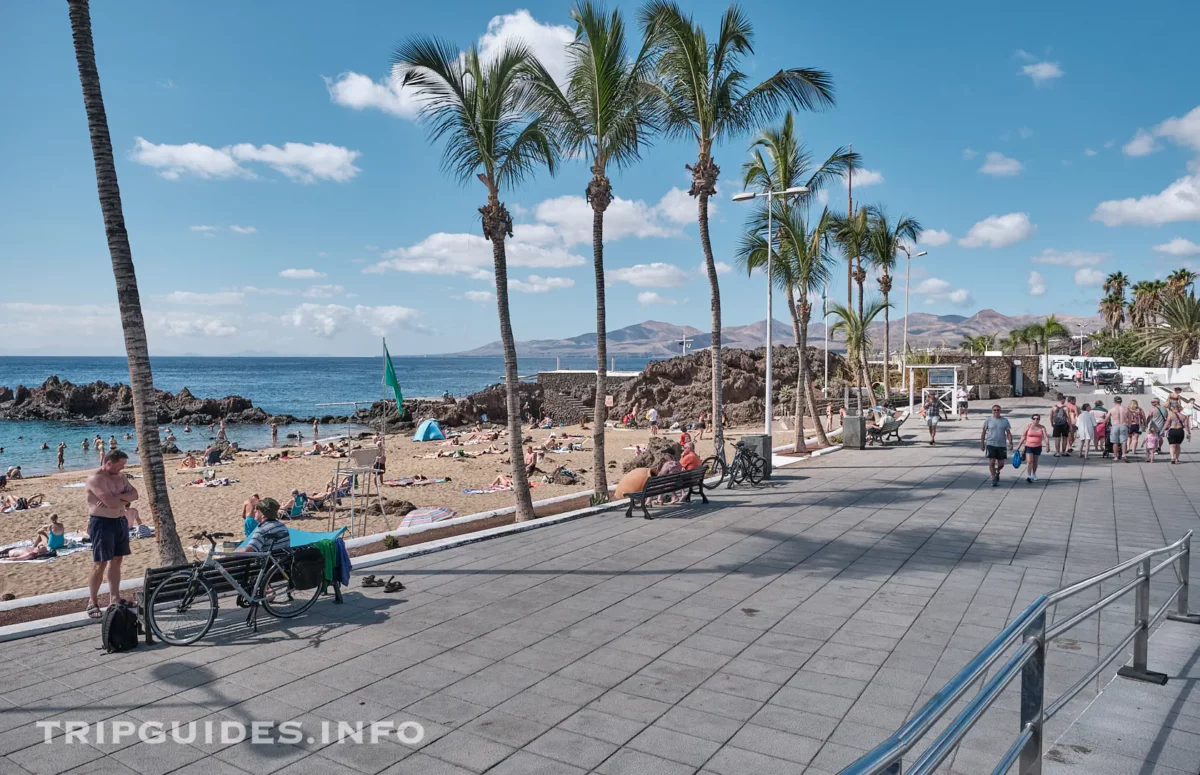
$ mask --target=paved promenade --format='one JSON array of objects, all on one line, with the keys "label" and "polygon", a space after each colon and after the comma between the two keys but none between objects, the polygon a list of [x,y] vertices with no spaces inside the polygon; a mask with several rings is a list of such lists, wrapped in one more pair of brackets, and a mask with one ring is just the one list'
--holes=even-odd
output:
[{"label": "paved promenade", "polygon": [[[405,581],[408,591],[393,595],[352,585],[341,607],[323,601],[305,619],[283,624],[265,619],[257,636],[246,631],[236,610],[225,612],[206,643],[188,648],[155,647],[113,657],[96,650],[99,630],[90,627],[0,645],[0,773],[377,773],[425,775],[544,773],[775,775],[834,773],[885,738],[1036,596],[1200,527],[1200,472],[1190,444],[1180,467],[1045,457],[1039,484],[1028,484],[1009,467],[1001,487],[991,488],[978,444],[982,405],[966,423],[945,422],[934,448],[915,421],[904,427],[909,444],[833,454],[781,471],[767,488],[719,490],[708,507],[658,510],[663,518],[648,522],[613,512],[370,570]],[[37,721],[296,721],[313,737],[325,722],[417,721],[426,732],[418,745],[308,742],[291,745],[208,742],[66,742],[61,732],[46,745]],[[1081,625],[1052,644],[1047,682],[1050,699],[1088,670],[1132,625],[1131,601]],[[1014,690],[973,731],[946,770],[964,775],[988,772],[1018,728]],[[1195,671],[1200,629],[1171,623],[1169,652],[1156,664],[1157,635],[1151,642],[1150,668]],[[1048,737],[1054,741],[1109,682],[1106,673],[1053,720]],[[1044,400],[1003,401],[1017,432]],[[1126,772],[1197,775],[1167,757]],[[1160,601],[1170,588],[1164,574],[1152,597]],[[1181,724],[1176,743],[1200,741]],[[1198,718],[1194,701],[1173,711]],[[1098,592],[1070,602],[1077,608],[1100,598]],[[1160,689],[1136,687],[1147,698]]]}]

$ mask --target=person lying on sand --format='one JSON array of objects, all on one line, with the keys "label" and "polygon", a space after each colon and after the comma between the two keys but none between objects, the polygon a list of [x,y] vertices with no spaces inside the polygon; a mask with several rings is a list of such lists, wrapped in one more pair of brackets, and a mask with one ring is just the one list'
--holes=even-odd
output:
[{"label": "person lying on sand", "polygon": [[17,511],[40,507],[44,499],[44,495],[40,493],[26,498],[13,495],[0,495],[0,510],[12,509]]},{"label": "person lying on sand", "polygon": [[199,467],[200,463],[198,459],[194,455],[189,452],[182,460],[179,466],[179,470],[192,469]]},{"label": "person lying on sand", "polygon": [[512,475],[501,474],[494,479],[489,486],[489,488],[500,487],[508,488],[513,486]]}]

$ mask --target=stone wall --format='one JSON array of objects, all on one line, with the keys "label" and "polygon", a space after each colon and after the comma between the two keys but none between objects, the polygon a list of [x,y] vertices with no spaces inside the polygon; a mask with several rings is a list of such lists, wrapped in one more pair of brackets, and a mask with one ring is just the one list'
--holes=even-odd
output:
[{"label": "stone wall", "polygon": [[[541,388],[544,409],[556,423],[576,424],[584,416],[591,418],[594,405],[596,375],[594,371],[556,371],[538,373],[538,383]],[[634,377],[630,376],[615,376],[610,374],[607,378],[608,393],[615,395],[621,386]]]},{"label": "stone wall", "polygon": [[[1007,398],[1013,396],[1012,372],[1014,360],[1019,360],[1021,364],[1024,395],[1041,395],[1045,388],[1040,384],[1039,361],[1035,356],[980,356],[961,353],[940,353],[936,358],[938,364],[966,366],[964,376],[959,377],[972,387],[971,398],[975,399],[979,397],[977,386],[987,386],[990,398]],[[914,384],[918,390],[926,385],[924,370],[917,370],[914,374]]]}]

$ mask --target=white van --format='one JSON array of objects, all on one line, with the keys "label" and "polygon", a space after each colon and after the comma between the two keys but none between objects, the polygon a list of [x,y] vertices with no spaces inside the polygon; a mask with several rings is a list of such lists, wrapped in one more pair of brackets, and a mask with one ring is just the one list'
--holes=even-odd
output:
[{"label": "white van", "polygon": [[1052,356],[1049,369],[1051,378],[1058,380],[1072,380],[1077,367],[1074,359],[1069,357],[1057,356]]}]

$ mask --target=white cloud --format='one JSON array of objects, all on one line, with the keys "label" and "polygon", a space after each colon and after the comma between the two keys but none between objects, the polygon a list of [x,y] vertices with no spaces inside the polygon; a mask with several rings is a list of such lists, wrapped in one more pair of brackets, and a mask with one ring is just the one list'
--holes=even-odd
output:
[{"label": "white cloud", "polygon": [[185,305],[203,305],[207,306],[214,305],[237,305],[242,303],[244,299],[244,293],[235,291],[226,291],[207,293],[184,291],[176,291],[166,295],[164,299],[167,303]]},{"label": "white cloud", "polygon": [[1191,256],[1200,255],[1200,246],[1186,239],[1177,237],[1163,244],[1153,246],[1153,250],[1170,255],[1177,256]]},{"label": "white cloud", "polygon": [[[363,272],[377,274],[392,270],[412,273],[450,275],[460,274],[483,280],[490,279],[493,260],[491,243],[481,236],[461,233],[434,233],[413,246],[390,250],[382,253],[384,260],[366,267]],[[514,238],[506,242],[506,253],[509,266],[536,268],[560,268],[585,264],[585,259],[559,246],[546,247]]]},{"label": "white cloud", "polygon": [[656,292],[649,291],[647,292],[640,292],[637,296],[638,301],[642,306],[657,305],[655,304],[666,305],[676,305],[676,300],[662,296]]},{"label": "white cloud", "polygon": [[964,148],[962,152],[962,158],[965,160],[972,160],[978,156],[978,151],[970,148]]},{"label": "white cloud", "polygon": [[302,294],[305,298],[321,299],[325,299],[346,296],[350,296],[353,294],[347,294],[345,289],[342,285],[332,284],[320,284],[312,286]]},{"label": "white cloud", "polygon": [[290,279],[317,279],[327,277],[326,273],[309,268],[300,269],[292,268],[283,270],[279,274],[280,277]]},{"label": "white cloud", "polygon": [[352,309],[342,305],[304,303],[282,316],[283,323],[303,328],[320,337],[330,337],[342,330],[347,323],[353,322],[367,328],[373,336],[382,336],[393,330],[402,329],[425,333],[427,329],[416,321],[420,313],[414,309],[397,306],[357,306]]},{"label": "white cloud", "polygon": [[[854,171],[851,182],[855,188],[866,187],[881,184],[885,181],[883,174],[879,171],[864,169],[859,169]],[[844,175],[842,181],[844,186],[848,184],[848,179]]]},{"label": "white cloud", "polygon": [[640,264],[624,268],[615,268],[607,271],[606,275],[608,282],[625,282],[638,287],[680,287],[687,282],[688,276],[682,269],[675,265],[661,262],[654,262],[649,264]]},{"label": "white cloud", "polygon": [[[732,265],[725,262],[715,261],[714,265],[716,272],[719,276],[732,273],[735,269]],[[699,275],[707,280],[708,276],[706,263],[703,261],[698,264],[697,270]]]},{"label": "white cloud", "polygon": [[393,70],[392,74],[377,82],[365,75],[353,72],[344,72],[335,79],[325,77],[324,80],[332,102],[355,110],[376,109],[397,117],[412,119],[419,114],[420,104],[412,88],[401,88],[400,74]]},{"label": "white cloud", "polygon": [[297,291],[291,289],[287,289],[268,287],[263,287],[245,286],[238,289],[245,294],[276,295],[287,296],[296,295]]},{"label": "white cloud", "polygon": [[946,302],[956,306],[963,306],[973,303],[973,299],[969,291],[964,288],[954,288],[947,280],[932,277],[922,281],[912,290],[915,294],[926,297],[926,303],[931,304],[938,302]]},{"label": "white cloud", "polygon": [[990,216],[972,226],[966,237],[958,241],[961,246],[971,248],[985,247],[1002,248],[1033,237],[1037,228],[1030,220],[1026,213],[1010,213],[1002,216]]},{"label": "white cloud", "polygon": [[1129,156],[1138,157],[1148,155],[1162,148],[1152,135],[1144,130],[1139,129],[1131,140],[1126,144],[1122,148],[1124,154]]},{"label": "white cloud", "polygon": [[221,227],[210,225],[193,225],[189,227],[189,229],[196,232],[209,233],[220,230]]},{"label": "white cloud", "polygon": [[1142,225],[1159,225],[1175,222],[1200,220],[1200,173],[1185,176],[1175,181],[1159,194],[1146,195],[1139,198],[1103,201],[1095,208],[1090,220],[1100,221],[1108,226],[1135,224]]},{"label": "white cloud", "polygon": [[1090,148],[1085,148],[1083,152],[1086,157],[1092,157],[1097,155],[1097,151],[1089,147]]},{"label": "white cloud", "polygon": [[250,226],[241,226],[236,224],[229,227],[231,231],[241,234],[252,234],[257,232],[256,227]]},{"label": "white cloud", "polygon": [[[697,199],[691,196],[688,191],[677,187],[672,187],[662,198],[656,207],[657,213],[670,222],[679,225],[685,225],[696,222],[698,215]],[[710,217],[717,212],[717,203],[710,198],[709,205],[709,211]]]},{"label": "white cloud", "polygon": [[1053,80],[1062,77],[1064,73],[1058,62],[1038,62],[1022,66],[1018,74],[1029,76],[1032,80],[1035,86],[1041,86],[1046,85]]},{"label": "white cloud", "polygon": [[1085,267],[1076,270],[1074,274],[1074,281],[1076,285],[1088,287],[1097,287],[1102,285],[1106,275],[1098,269]]},{"label": "white cloud", "polygon": [[930,229],[922,232],[919,240],[919,244],[931,247],[935,247],[947,244],[953,239],[951,234],[947,231],[943,230]]},{"label": "white cloud", "polygon": [[173,180],[189,175],[206,179],[255,178],[256,174],[241,163],[263,163],[297,182],[310,183],[321,180],[344,182],[353,178],[360,170],[353,162],[362,154],[347,148],[326,143],[286,143],[281,147],[270,145],[257,146],[247,143],[217,148],[195,143],[177,145],[152,143],[138,136],[130,156],[137,163],[157,169],[162,177]]},{"label": "white cloud", "polygon": [[195,337],[229,337],[238,333],[238,328],[219,319],[187,315],[168,314],[151,318],[151,330],[170,336]]},{"label": "white cloud", "polygon": [[1053,249],[1045,249],[1042,253],[1032,257],[1032,263],[1054,266],[1063,266],[1075,268],[1097,266],[1108,257],[1108,253],[1098,253],[1082,251],[1061,251]]},{"label": "white cloud", "polygon": [[[542,201],[533,210],[538,221],[551,227],[567,247],[583,243],[590,243],[592,236],[592,210],[584,197],[567,195]],[[605,238],[615,240],[631,236],[640,238],[673,236],[678,231],[658,223],[656,209],[642,201],[633,201],[615,197],[605,214]]]},{"label": "white cloud", "polygon": [[488,303],[492,301],[494,297],[490,291],[471,290],[464,293],[464,297],[466,300],[478,303]]},{"label": "white cloud", "polygon": [[1018,160],[1008,157],[1001,153],[997,152],[990,152],[985,156],[985,161],[979,171],[985,174],[996,176],[1011,176],[1019,174],[1023,168],[1023,164]]},{"label": "white cloud", "polygon": [[573,287],[575,283],[573,279],[558,277],[543,277],[531,274],[524,281],[513,278],[508,278],[508,286],[510,290],[525,293],[545,293],[553,290]]},{"label": "white cloud", "polygon": [[[477,45],[482,61],[491,61],[511,42],[522,41],[529,47],[559,84],[565,85],[568,67],[567,48],[574,38],[574,30],[568,26],[539,23],[527,10],[521,9],[512,13],[493,17],[489,22],[485,33],[478,40]],[[377,81],[366,75],[354,72],[343,72],[335,79],[323,78],[331,99],[334,103],[357,110],[375,109],[400,118],[412,119],[417,117],[421,106],[419,97],[413,88],[400,86],[404,71],[400,68],[394,68],[387,76]]]},{"label": "white cloud", "polygon": [[1029,287],[1027,292],[1032,296],[1041,296],[1045,294],[1047,289],[1045,278],[1038,271],[1031,271],[1028,280]]},{"label": "white cloud", "polygon": [[1029,139],[1034,135],[1034,131],[1030,128],[1026,127],[1022,127],[1017,130],[1018,134],[1021,139]]}]

